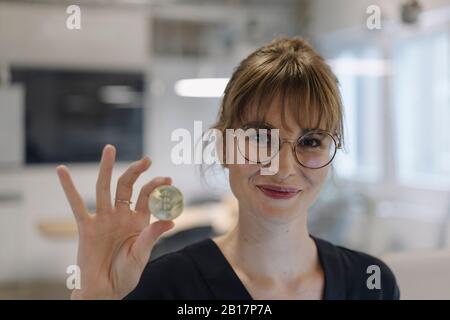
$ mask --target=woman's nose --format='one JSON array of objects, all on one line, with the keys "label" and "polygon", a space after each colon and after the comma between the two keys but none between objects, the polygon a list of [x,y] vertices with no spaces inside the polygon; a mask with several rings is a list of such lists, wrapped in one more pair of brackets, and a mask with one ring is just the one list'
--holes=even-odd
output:
[{"label": "woman's nose", "polygon": [[276,174],[280,179],[284,179],[296,173],[296,169],[297,163],[295,157],[293,153],[291,144],[285,141],[280,144],[280,150],[278,154],[279,159],[278,160],[279,165],[278,166],[278,170]]}]

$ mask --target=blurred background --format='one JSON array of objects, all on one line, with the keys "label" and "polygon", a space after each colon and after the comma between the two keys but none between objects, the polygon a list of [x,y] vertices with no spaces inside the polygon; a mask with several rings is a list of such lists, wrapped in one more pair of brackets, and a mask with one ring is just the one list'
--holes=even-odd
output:
[{"label": "blurred background", "polygon": [[[172,130],[183,127],[194,133],[194,121],[203,121],[203,131],[214,122],[219,107],[222,88],[200,83],[200,91],[192,82],[182,87],[178,81],[185,79],[229,78],[236,65],[251,52],[277,36],[303,36],[327,59],[340,81],[346,116],[347,151],[338,153],[329,180],[310,215],[310,233],[341,245],[385,258],[396,274],[404,298],[450,298],[450,0],[228,0],[86,0],[82,1],[0,0],[0,299],[67,299],[71,293],[66,287],[66,267],[76,263],[77,233],[72,215],[55,173],[55,165],[68,164],[80,192],[91,209],[95,208],[95,181],[102,147],[107,143],[114,144],[118,150],[115,180],[132,161],[148,154],[153,160],[152,169],[138,180],[135,190],[154,176],[169,175],[184,194],[187,208],[174,229],[163,238],[153,252],[151,259],[188,243],[228,230],[236,219],[236,201],[230,194],[225,170],[211,170],[203,182],[195,165],[174,165],[170,159]],[[80,9],[80,29],[70,29],[67,23],[74,11],[66,10],[75,3]]]}]

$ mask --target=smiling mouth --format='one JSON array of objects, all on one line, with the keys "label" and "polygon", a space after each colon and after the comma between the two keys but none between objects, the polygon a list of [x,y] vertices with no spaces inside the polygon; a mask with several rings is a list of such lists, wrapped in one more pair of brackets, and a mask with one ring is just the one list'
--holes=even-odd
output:
[{"label": "smiling mouth", "polygon": [[270,185],[257,185],[258,189],[259,189],[267,196],[273,199],[289,199],[294,197],[299,194],[302,190],[290,187],[285,187]]}]

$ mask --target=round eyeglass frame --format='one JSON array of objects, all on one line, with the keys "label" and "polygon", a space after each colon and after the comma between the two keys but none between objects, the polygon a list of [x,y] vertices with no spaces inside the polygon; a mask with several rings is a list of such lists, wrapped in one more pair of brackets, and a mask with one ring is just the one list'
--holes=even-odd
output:
[{"label": "round eyeglass frame", "polygon": [[[292,152],[294,153],[294,157],[297,163],[301,166],[310,169],[320,169],[325,167],[329,165],[334,159],[336,155],[338,149],[342,149],[341,145],[331,133],[325,130],[319,129],[314,129],[304,133],[297,139],[283,139],[279,136],[279,147],[277,152],[265,163],[258,161],[254,161],[247,158],[245,154],[241,150],[238,143],[237,149],[242,156],[248,161],[252,163],[257,164],[267,165],[280,151],[282,147],[283,143],[288,142],[292,147]],[[315,133],[319,133],[328,135],[332,140],[335,146],[334,152],[330,160],[325,164],[319,167],[310,167],[305,165],[301,163],[296,154],[296,147],[299,141],[303,139],[306,136]],[[265,127],[257,128],[252,127],[250,123],[239,128],[245,131],[249,129],[257,129],[255,130],[264,129],[270,130],[275,128],[267,124],[258,123],[259,126],[263,125]],[[240,138],[236,133],[232,134],[238,139]]]}]

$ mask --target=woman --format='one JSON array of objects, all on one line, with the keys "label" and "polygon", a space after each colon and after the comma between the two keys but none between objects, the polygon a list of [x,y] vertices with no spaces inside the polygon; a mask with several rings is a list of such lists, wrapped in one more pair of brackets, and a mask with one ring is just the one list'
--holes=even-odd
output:
[{"label": "woman", "polygon": [[[343,142],[343,118],[342,105],[336,78],[324,61],[306,42],[298,38],[279,38],[254,52],[241,62],[227,85],[215,129],[225,133],[226,129],[278,129],[273,136],[224,136],[237,141],[231,148],[248,161],[244,164],[227,161],[223,164],[229,172],[229,180],[232,191],[239,203],[239,217],[236,227],[222,236],[201,241],[147,263],[153,246],[161,234],[175,226],[172,221],[159,221],[149,224],[148,196],[156,186],[172,183],[169,177],[158,177],[144,185],[140,191],[134,211],[129,207],[133,184],[141,174],[150,167],[151,160],[147,157],[133,163],[119,179],[113,206],[110,193],[111,176],[115,155],[115,148],[109,144],[103,150],[96,189],[97,205],[96,214],[89,214],[64,165],[57,167],[57,173],[78,223],[79,231],[78,264],[82,271],[81,288],[72,292],[73,299],[112,298],[143,299],[399,299],[399,291],[393,274],[383,262],[366,254],[335,246],[328,242],[310,236],[307,227],[307,212],[316,200],[328,174],[331,162]],[[239,148],[239,142],[256,143],[258,148],[269,141],[279,142],[275,152],[270,152],[268,158],[250,158],[249,148]],[[276,158],[277,165],[272,174],[262,174],[262,168],[268,168]],[[223,149],[224,155],[231,150]]]}]

